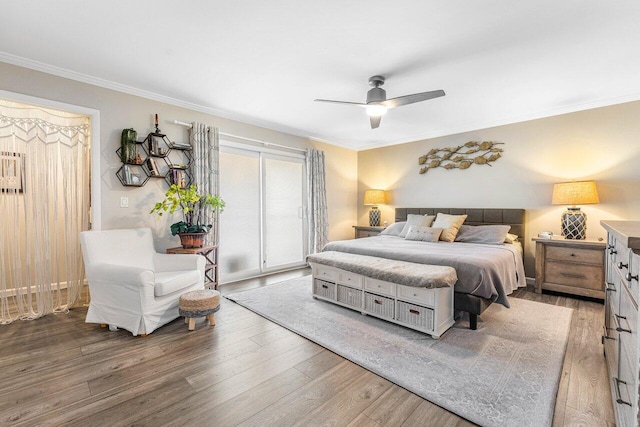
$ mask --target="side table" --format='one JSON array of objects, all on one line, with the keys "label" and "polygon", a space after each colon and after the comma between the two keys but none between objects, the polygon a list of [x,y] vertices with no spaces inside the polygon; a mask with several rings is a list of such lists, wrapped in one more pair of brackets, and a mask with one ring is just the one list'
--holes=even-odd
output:
[{"label": "side table", "polygon": [[360,238],[376,236],[385,229],[385,227],[375,226],[359,226],[352,226],[355,231],[355,237],[356,239]]},{"label": "side table", "polygon": [[218,282],[218,245],[212,246],[204,246],[200,248],[186,248],[180,247],[170,248],[166,250],[166,254],[198,254],[204,256],[206,260],[205,273],[205,287],[211,289],[217,290]]}]

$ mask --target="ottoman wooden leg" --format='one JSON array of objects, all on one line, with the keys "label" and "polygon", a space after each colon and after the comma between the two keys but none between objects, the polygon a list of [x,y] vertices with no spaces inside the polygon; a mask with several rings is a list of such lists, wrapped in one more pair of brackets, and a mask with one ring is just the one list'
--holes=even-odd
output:
[{"label": "ottoman wooden leg", "polygon": [[187,317],[184,318],[185,322],[183,323],[187,324],[189,322],[189,318]]},{"label": "ottoman wooden leg", "polygon": [[209,319],[210,326],[215,326],[215,317],[213,313],[208,315],[207,316],[208,321]]},{"label": "ottoman wooden leg", "polygon": [[195,318],[189,318],[188,321],[188,329],[189,331],[193,331],[195,328]]}]

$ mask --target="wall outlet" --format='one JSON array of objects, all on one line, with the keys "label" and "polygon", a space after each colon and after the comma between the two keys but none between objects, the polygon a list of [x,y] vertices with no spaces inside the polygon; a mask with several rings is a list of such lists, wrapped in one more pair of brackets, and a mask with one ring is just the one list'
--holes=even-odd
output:
[{"label": "wall outlet", "polygon": [[128,208],[129,206],[129,202],[128,197],[121,197],[120,200],[120,207],[123,208]]}]

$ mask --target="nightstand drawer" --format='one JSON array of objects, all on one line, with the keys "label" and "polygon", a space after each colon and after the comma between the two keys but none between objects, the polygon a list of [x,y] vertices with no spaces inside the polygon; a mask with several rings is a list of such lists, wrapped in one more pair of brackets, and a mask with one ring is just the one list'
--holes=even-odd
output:
[{"label": "nightstand drawer", "polygon": [[592,264],[600,266],[604,264],[604,252],[601,250],[596,250],[579,248],[563,247],[553,246],[549,245],[546,250],[546,256],[548,260],[553,260],[575,262]]},{"label": "nightstand drawer", "polygon": [[604,280],[602,266],[573,264],[549,260],[545,264],[545,280],[546,282],[579,287],[587,289],[599,290],[603,289]]}]

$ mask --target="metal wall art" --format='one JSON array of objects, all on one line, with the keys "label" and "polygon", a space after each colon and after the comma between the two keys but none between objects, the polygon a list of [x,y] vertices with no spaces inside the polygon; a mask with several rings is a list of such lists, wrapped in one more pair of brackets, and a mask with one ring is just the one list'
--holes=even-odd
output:
[{"label": "metal wall art", "polygon": [[472,164],[492,166],[489,164],[502,157],[503,149],[495,146],[505,144],[488,141],[480,142],[470,141],[461,146],[445,148],[436,148],[432,149],[426,154],[419,157],[418,161],[419,165],[423,165],[420,169],[419,173],[424,174],[430,169],[441,167],[448,170],[453,169],[468,169]]}]

